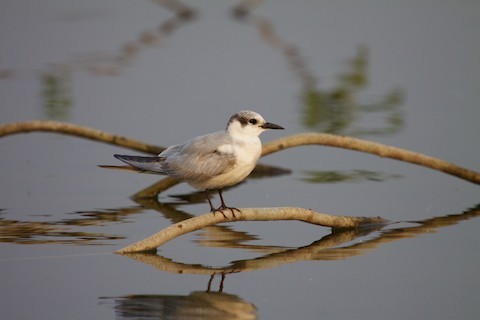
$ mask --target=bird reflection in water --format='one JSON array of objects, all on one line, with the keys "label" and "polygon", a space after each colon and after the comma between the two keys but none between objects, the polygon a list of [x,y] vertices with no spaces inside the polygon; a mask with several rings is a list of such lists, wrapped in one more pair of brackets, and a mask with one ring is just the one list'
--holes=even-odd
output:
[{"label": "bird reflection in water", "polygon": [[256,308],[253,304],[246,301],[235,295],[221,292],[223,289],[223,282],[226,274],[222,274],[219,293],[210,291],[211,283],[215,274],[213,274],[209,281],[207,291],[194,291],[185,296],[179,295],[130,295],[121,297],[107,298],[99,298],[106,301],[110,300],[113,301],[113,306],[117,319],[180,319],[184,320],[193,319],[207,319],[212,320],[216,319],[220,320],[229,319],[246,319],[250,320],[257,319]]}]

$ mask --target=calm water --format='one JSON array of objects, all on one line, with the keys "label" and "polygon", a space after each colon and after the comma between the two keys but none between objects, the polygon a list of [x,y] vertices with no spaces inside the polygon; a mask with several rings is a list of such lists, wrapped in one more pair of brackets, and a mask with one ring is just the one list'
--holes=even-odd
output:
[{"label": "calm water", "polygon": [[[359,216],[380,216],[394,222],[383,229],[333,234],[328,229],[297,222],[243,222],[223,224],[177,238],[161,247],[156,255],[121,256],[112,253],[175,222],[206,212],[208,205],[202,195],[183,183],[164,192],[155,200],[136,200],[131,196],[158,181],[159,177],[101,169],[98,164],[118,164],[112,154],[136,152],[73,137],[42,133],[0,137],[0,278],[0,314],[2,319],[348,319],[478,319],[480,313],[479,186],[432,170],[356,152],[315,146],[290,149],[263,158],[261,163],[285,169],[282,174],[254,177],[224,193],[228,205],[239,207],[298,206],[332,214]],[[274,1],[248,5],[232,2],[179,3],[164,1],[23,1],[3,1],[0,5],[0,122],[5,123],[35,119],[51,119],[79,124],[164,146],[184,141],[195,135],[223,129],[230,115],[241,109],[253,109],[288,130],[263,133],[263,142],[299,132],[324,132],[354,136],[429,154],[480,171],[480,149],[478,145],[480,110],[480,2],[470,1]]]}]

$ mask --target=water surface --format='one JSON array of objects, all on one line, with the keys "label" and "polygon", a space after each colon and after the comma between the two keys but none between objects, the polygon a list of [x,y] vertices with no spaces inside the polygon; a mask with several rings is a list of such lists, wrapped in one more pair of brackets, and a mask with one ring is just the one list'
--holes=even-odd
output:
[{"label": "water surface", "polygon": [[[256,176],[224,193],[227,203],[236,207],[298,206],[332,214],[359,216],[380,216],[393,222],[387,227],[331,234],[331,230],[298,222],[248,222],[226,223],[177,238],[161,247],[155,255],[120,256],[112,253],[171,224],[206,212],[208,205],[202,195],[183,183],[161,193],[158,199],[134,200],[131,196],[158,181],[159,177],[99,169],[98,164],[118,164],[112,154],[135,152],[83,139],[44,133],[34,133],[0,138],[0,274],[2,282],[0,305],[2,319],[101,319],[188,318],[367,319],[477,319],[480,311],[477,301],[480,291],[479,216],[479,186],[451,176],[409,164],[350,151],[315,146],[290,149],[263,158],[261,163],[283,169],[279,175]],[[196,135],[222,129],[231,115],[240,109],[252,109],[288,130],[263,133],[263,142],[299,132],[322,132],[353,136],[429,154],[478,171],[480,167],[478,142],[480,110],[479,67],[480,4],[470,1],[302,1],[274,1],[237,3],[117,2],[107,0],[92,2],[57,1],[41,2],[31,1],[3,1],[0,7],[0,68],[1,124],[42,118],[84,125],[163,146],[178,143]]]}]

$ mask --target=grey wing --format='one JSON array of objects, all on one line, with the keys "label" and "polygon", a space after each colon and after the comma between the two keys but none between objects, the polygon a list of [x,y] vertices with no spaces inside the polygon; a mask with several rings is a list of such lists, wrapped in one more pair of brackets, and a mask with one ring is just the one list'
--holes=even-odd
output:
[{"label": "grey wing", "polygon": [[196,182],[205,180],[221,174],[232,168],[236,163],[234,154],[218,150],[220,146],[231,142],[230,137],[223,131],[218,132],[198,137],[191,140],[182,145],[172,146],[172,150],[167,149],[159,155],[160,157],[167,156],[164,165],[164,169],[167,174],[175,177],[181,180]]},{"label": "grey wing", "polygon": [[123,155],[115,154],[114,157],[133,167],[137,168],[146,172],[156,173],[161,174],[166,174],[163,169],[163,160],[165,159],[155,156],[156,157],[148,156],[137,156]]}]

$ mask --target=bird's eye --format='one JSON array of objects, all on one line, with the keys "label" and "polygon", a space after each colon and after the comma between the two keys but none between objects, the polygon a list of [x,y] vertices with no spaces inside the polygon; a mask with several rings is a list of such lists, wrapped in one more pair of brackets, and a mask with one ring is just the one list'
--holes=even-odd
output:
[{"label": "bird's eye", "polygon": [[255,119],[250,119],[249,122],[250,123],[255,125],[256,123],[257,125],[257,120]]}]

